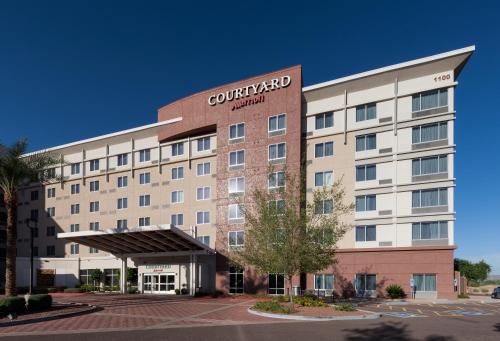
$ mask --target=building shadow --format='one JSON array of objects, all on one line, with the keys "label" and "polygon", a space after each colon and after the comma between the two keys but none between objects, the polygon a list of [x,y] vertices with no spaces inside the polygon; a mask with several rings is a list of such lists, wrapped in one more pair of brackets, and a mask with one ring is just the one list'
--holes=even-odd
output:
[{"label": "building shadow", "polygon": [[345,340],[354,341],[376,341],[380,340],[401,341],[453,341],[456,339],[450,336],[431,335],[423,339],[419,339],[412,337],[411,333],[406,325],[400,322],[394,323],[384,323],[373,328],[360,328],[343,330],[346,334]]}]

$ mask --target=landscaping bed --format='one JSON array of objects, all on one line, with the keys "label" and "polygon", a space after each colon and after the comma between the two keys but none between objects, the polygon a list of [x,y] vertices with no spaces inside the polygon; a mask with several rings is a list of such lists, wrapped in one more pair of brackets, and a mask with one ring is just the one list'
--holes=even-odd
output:
[{"label": "landscaping bed", "polygon": [[2,327],[20,324],[30,323],[67,317],[78,315],[94,311],[96,307],[83,304],[54,304],[53,306],[45,310],[41,311],[29,311],[23,312],[16,314],[12,320],[6,316],[0,318],[0,327]]}]

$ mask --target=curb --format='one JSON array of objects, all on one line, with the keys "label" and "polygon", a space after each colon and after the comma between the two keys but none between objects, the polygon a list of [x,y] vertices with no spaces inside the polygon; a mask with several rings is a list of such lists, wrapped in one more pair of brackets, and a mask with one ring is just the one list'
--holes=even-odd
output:
[{"label": "curb", "polygon": [[374,313],[369,311],[362,310],[358,310],[369,314],[364,315],[344,316],[330,316],[326,317],[316,316],[318,317],[312,316],[293,315],[277,314],[269,313],[257,311],[250,308],[246,310],[251,314],[259,316],[273,318],[290,320],[311,321],[325,321],[348,320],[366,320],[377,319],[381,317],[381,314]]},{"label": "curb", "polygon": [[61,304],[59,305],[76,306],[87,306],[88,309],[80,311],[64,313],[52,316],[41,317],[37,318],[22,320],[15,320],[7,322],[0,322],[0,328],[5,327],[21,325],[48,321],[60,319],[77,316],[83,315],[94,312],[98,309],[97,306],[79,303],[71,303],[67,304]]}]

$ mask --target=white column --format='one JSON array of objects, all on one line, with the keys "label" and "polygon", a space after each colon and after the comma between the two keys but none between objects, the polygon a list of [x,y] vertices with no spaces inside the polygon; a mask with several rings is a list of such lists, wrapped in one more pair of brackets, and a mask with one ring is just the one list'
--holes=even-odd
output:
[{"label": "white column", "polygon": [[127,293],[127,259],[128,258],[124,257],[120,259],[122,260],[122,262],[120,278],[120,285],[122,295]]},{"label": "white column", "polygon": [[193,255],[190,255],[189,277],[189,293],[192,297],[193,296],[195,291],[194,284],[194,275],[195,271],[194,266],[194,260]]}]

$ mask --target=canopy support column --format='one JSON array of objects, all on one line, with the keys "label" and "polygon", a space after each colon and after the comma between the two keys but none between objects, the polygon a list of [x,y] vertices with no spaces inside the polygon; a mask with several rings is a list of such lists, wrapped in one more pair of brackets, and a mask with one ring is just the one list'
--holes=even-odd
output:
[{"label": "canopy support column", "polygon": [[127,292],[127,277],[128,273],[127,262],[127,257],[122,257],[121,260],[122,261],[121,265],[120,284],[120,289],[122,294],[126,294]]}]

